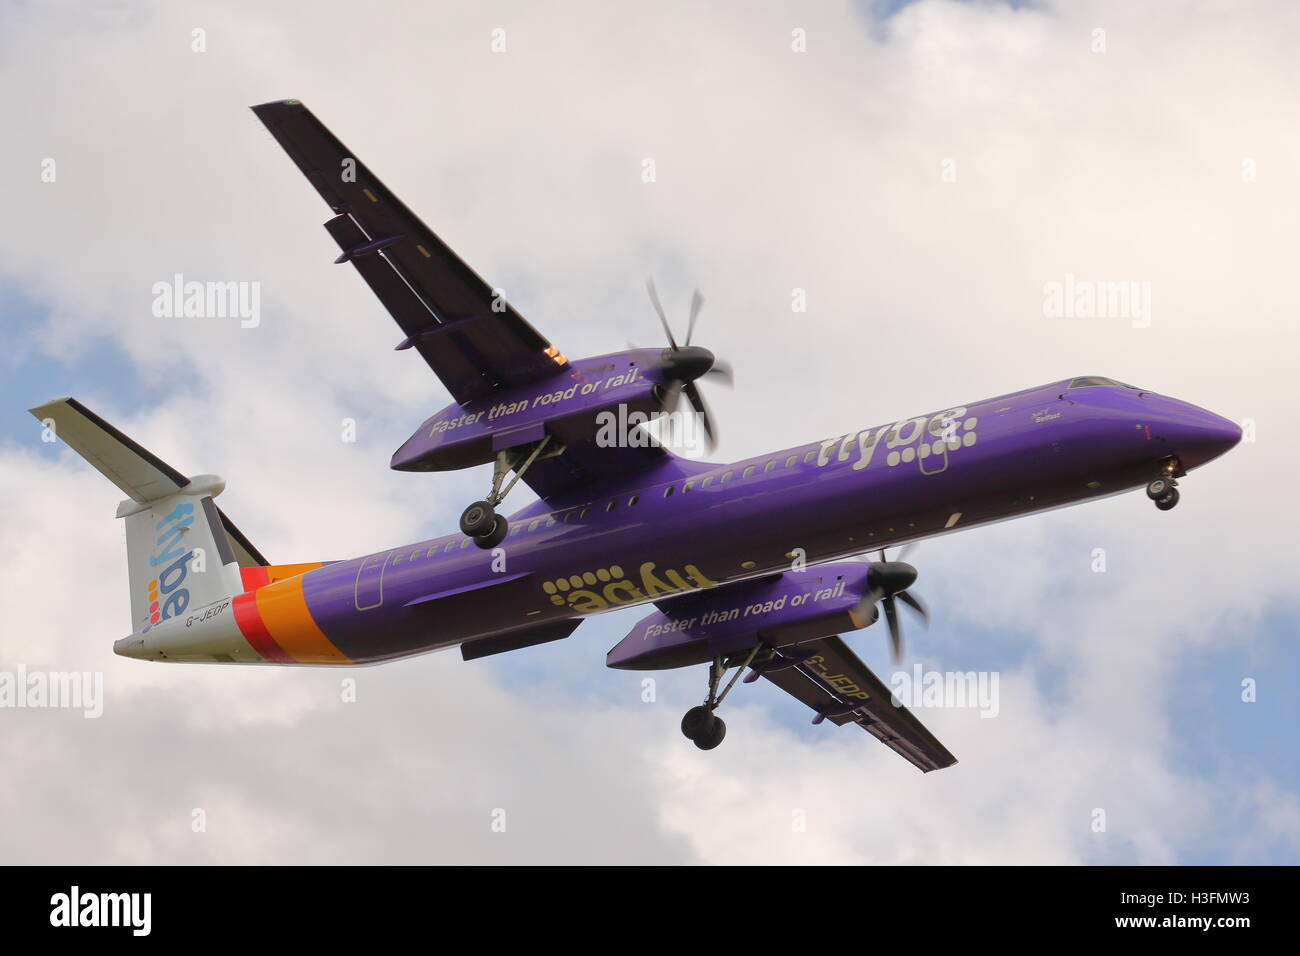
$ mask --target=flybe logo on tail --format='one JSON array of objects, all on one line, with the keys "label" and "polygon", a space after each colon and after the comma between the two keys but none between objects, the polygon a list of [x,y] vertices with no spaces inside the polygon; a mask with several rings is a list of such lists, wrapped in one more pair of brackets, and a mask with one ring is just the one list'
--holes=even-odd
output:
[{"label": "flybe logo on tail", "polygon": [[194,506],[183,502],[156,524],[155,530],[159,532],[149,560],[151,579],[148,583],[148,619],[141,632],[146,633],[154,626],[185,611],[190,601],[190,591],[183,586],[189,570],[189,562],[194,556],[194,551],[184,546],[185,536],[192,528]]}]

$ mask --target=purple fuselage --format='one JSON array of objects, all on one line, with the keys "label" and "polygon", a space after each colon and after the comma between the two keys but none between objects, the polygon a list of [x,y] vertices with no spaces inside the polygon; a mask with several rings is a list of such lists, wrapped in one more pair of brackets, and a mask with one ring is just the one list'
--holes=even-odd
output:
[{"label": "purple fuselage", "polygon": [[496,551],[480,550],[458,533],[323,566],[304,575],[301,588],[315,626],[347,657],[358,664],[401,657],[470,641],[789,569],[797,560],[811,564],[1137,488],[1157,477],[1171,456],[1187,471],[1221,455],[1240,439],[1240,428],[1224,418],[1171,397],[1115,386],[1068,387],[1067,380],[726,464],[707,465],[666,456],[661,466],[619,486],[605,486],[594,500],[538,501],[510,517],[511,532]]}]

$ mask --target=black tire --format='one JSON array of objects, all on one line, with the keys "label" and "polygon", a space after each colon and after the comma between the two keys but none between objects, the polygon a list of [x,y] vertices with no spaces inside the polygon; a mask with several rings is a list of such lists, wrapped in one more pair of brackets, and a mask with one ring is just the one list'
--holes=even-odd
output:
[{"label": "black tire", "polygon": [[1155,501],[1156,506],[1159,510],[1166,511],[1170,510],[1178,504],[1179,500],[1179,494],[1176,488],[1170,488],[1166,495],[1160,498]]},{"label": "black tire", "polygon": [[494,530],[494,525],[496,517],[494,510],[487,502],[477,501],[468,506],[461,515],[460,522],[460,529],[465,535],[476,538],[485,535]]},{"label": "black tire", "polygon": [[711,709],[704,705],[699,705],[688,710],[681,720],[681,732],[689,739],[694,740],[709,729],[712,721],[716,720]]},{"label": "black tire", "polygon": [[1146,492],[1147,496],[1155,502],[1169,494],[1173,487],[1172,480],[1165,478],[1160,478],[1154,480],[1147,485]]},{"label": "black tire", "polygon": [[725,739],[726,727],[724,720],[715,716],[712,724],[707,731],[694,739],[695,746],[702,750],[713,750]]},{"label": "black tire", "polygon": [[493,529],[485,535],[473,539],[479,548],[487,550],[494,548],[504,540],[508,532],[508,523],[506,517],[496,515]]}]

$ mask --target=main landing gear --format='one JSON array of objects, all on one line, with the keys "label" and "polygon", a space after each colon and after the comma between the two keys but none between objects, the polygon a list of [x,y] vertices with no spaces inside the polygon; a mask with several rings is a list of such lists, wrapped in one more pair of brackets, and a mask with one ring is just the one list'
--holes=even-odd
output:
[{"label": "main landing gear", "polygon": [[1177,486],[1176,478],[1185,474],[1177,458],[1171,458],[1162,463],[1162,476],[1150,482],[1146,489],[1147,496],[1154,501],[1156,506],[1159,510],[1166,511],[1170,510],[1178,504],[1180,497]]},{"label": "main landing gear", "polygon": [[[726,735],[726,726],[724,721],[714,713],[723,701],[745,669],[754,659],[761,649],[762,644],[757,644],[742,660],[735,657],[728,658],[716,657],[710,665],[708,694],[703,704],[692,708],[686,712],[681,721],[681,732],[701,750],[712,750],[720,744]],[[718,690],[723,676],[729,668],[738,664],[738,668],[720,694]]]},{"label": "main landing gear", "polygon": [[[510,450],[499,451],[496,456],[491,491],[485,500],[471,503],[463,512],[460,519],[460,530],[482,549],[493,549],[504,540],[508,532],[508,522],[504,516],[496,514],[495,509],[549,443],[550,438],[549,434],[539,441],[521,464],[511,459]],[[506,475],[512,468],[516,468],[516,474],[502,490],[502,484]]]}]

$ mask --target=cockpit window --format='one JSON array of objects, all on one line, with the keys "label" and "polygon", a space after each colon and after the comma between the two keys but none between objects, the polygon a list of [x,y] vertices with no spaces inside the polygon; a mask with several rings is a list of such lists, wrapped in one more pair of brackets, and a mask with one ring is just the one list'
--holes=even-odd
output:
[{"label": "cockpit window", "polygon": [[1099,386],[1104,386],[1117,387],[1135,390],[1140,390],[1135,387],[1112,379],[1100,376],[1084,376],[1072,380],[1068,386],[1068,389],[1072,389]]}]

